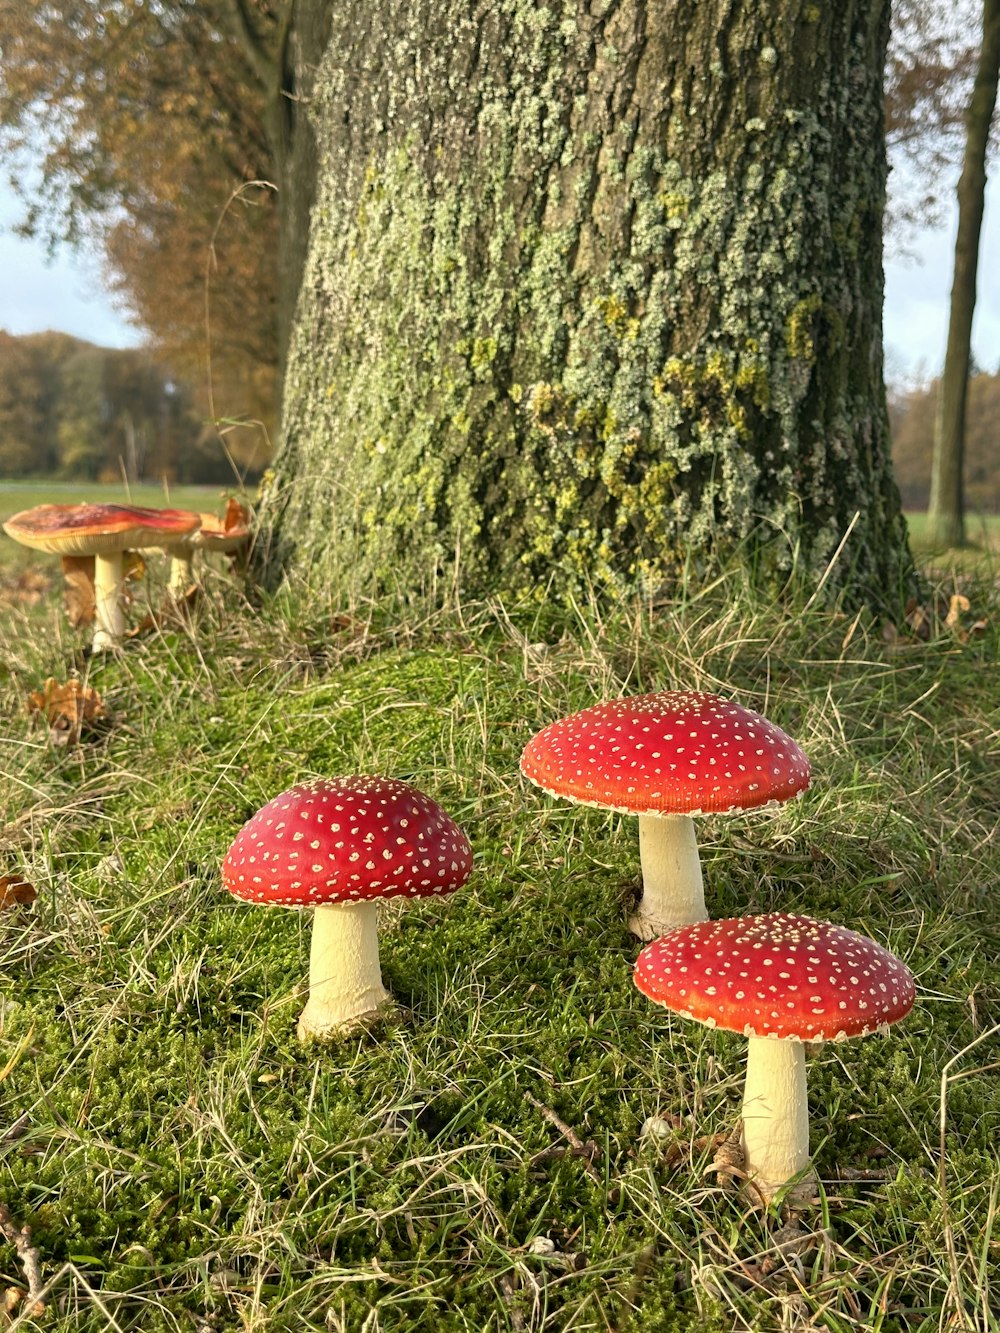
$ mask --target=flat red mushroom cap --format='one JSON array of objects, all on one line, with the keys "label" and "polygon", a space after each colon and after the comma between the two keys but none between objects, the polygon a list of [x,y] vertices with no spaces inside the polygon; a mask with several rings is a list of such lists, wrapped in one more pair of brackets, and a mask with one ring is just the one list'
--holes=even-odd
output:
[{"label": "flat red mushroom cap", "polygon": [[223,885],[236,896],[252,902],[300,906],[373,899],[400,895],[419,896],[452,892],[467,880],[472,868],[472,850],[467,838],[441,807],[426,795],[402,781],[378,776],[355,776],[336,779],[322,779],[297,785],[275,797],[252,817],[238,833],[222,864]]},{"label": "flat red mushroom cap", "polygon": [[907,966],[882,946],[860,934],[837,925],[791,914],[773,914],[704,921],[671,930],[642,950],[635,965],[634,983],[648,998],[695,1021],[752,1036],[768,1036],[809,1041],[838,1040],[883,1030],[909,1013],[915,998],[914,978]]},{"label": "flat red mushroom cap", "polygon": [[56,554],[108,554],[115,551],[156,546],[173,537],[181,537],[196,531],[202,521],[198,514],[189,511],[103,503],[99,504],[45,504],[16,514],[4,523],[4,531],[15,540],[28,547]]},{"label": "flat red mushroom cap", "polygon": [[802,750],[783,731],[754,711],[709,693],[665,691],[600,703],[547,726],[526,745],[521,758],[521,772],[546,792],[581,803],[633,814],[697,814],[748,809],[794,797],[810,785],[810,765]]}]

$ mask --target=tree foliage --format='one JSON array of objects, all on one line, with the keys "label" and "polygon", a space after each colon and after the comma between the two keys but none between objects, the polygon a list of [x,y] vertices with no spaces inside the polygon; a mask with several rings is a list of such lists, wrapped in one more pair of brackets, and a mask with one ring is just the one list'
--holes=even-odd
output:
[{"label": "tree foliage", "polygon": [[[54,0],[26,6],[19,0],[0,0],[0,141],[14,164],[15,183],[26,203],[25,229],[57,242],[95,241],[106,255],[109,280],[132,318],[150,332],[160,352],[181,372],[206,384],[210,349],[217,415],[272,419],[278,354],[276,271],[277,207],[273,190],[250,184],[273,176],[274,148],[265,124],[269,102],[260,79],[260,55],[279,46],[288,7],[280,0]],[[17,166],[42,150],[39,176],[18,177]],[[208,348],[206,296],[212,330]]]},{"label": "tree foliage", "polygon": [[[940,381],[935,380],[931,384],[893,395],[890,404],[894,469],[905,507],[910,510],[925,511],[929,501],[934,436]],[[976,373],[969,381],[965,436],[964,487],[968,511],[975,513],[1000,513],[1000,471],[998,467],[997,424],[1000,420],[1000,374]]]},{"label": "tree foliage", "polygon": [[189,390],[146,351],[105,349],[66,335],[49,333],[16,338],[0,331],[0,477],[49,475],[71,479],[107,480],[152,478],[196,482],[231,482],[233,474],[215,432],[204,424]]},{"label": "tree foliage", "polygon": [[900,169],[894,177],[889,199],[888,221],[904,238],[908,228],[941,220],[947,192],[943,182],[961,160],[964,118],[976,65],[980,12],[977,0],[894,0],[892,34],[886,61],[886,124],[888,144]]}]

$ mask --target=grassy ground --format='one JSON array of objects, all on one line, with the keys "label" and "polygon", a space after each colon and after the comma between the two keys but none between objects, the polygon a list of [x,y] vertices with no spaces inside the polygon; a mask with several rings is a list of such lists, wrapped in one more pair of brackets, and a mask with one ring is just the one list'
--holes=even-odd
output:
[{"label": "grassy ground", "polygon": [[[84,661],[51,593],[33,608],[11,605],[0,619],[0,868],[25,874],[38,901],[0,916],[0,1203],[30,1228],[48,1290],[46,1313],[14,1324],[61,1333],[113,1330],[574,1331],[885,1330],[998,1329],[1000,1078],[1000,942],[995,905],[1000,869],[1000,612],[992,585],[966,585],[972,638],[938,624],[927,642],[815,608],[764,608],[734,581],[679,606],[558,622],[496,605],[388,618],[305,594],[253,608],[215,572],[195,625],[132,641],[119,659]],[[916,1011],[889,1036],[822,1048],[809,1058],[812,1139],[823,1192],[801,1219],[761,1213],[713,1174],[707,1136],[730,1129],[738,1114],[745,1042],[671,1017],[636,992],[623,907],[638,884],[635,824],[546,798],[517,777],[519,750],[542,723],[605,695],[677,686],[716,689],[759,707],[798,739],[814,762],[815,786],[790,809],[700,825],[707,895],[713,916],[787,908],[827,917],[870,934],[906,959],[920,981]],[[220,890],[219,861],[242,822],[278,790],[309,776],[370,771],[408,778],[443,803],[477,850],[473,881],[453,898],[386,908],[381,919],[383,974],[399,1006],[377,1029],[318,1050],[294,1038],[308,959],[308,917],[239,903]],[[56,746],[24,710],[23,698],[49,675],[64,679],[75,663],[111,716],[75,748]],[[0,1287],[24,1286],[20,1260],[0,1246]],[[575,1154],[553,1116],[591,1147]],[[667,1136],[641,1133],[655,1115]]]},{"label": "grassy ground", "polygon": [[926,565],[939,574],[972,572],[981,577],[995,576],[1000,566],[1000,515],[973,514],[966,517],[966,546],[959,549],[942,549],[930,540],[928,533],[928,522],[926,513],[908,513],[907,523],[914,551]]}]

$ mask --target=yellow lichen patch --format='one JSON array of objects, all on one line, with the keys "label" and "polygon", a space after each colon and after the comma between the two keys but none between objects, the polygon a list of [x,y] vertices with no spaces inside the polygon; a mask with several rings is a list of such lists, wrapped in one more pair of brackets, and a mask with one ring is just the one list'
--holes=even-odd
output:
[{"label": "yellow lichen patch", "polygon": [[814,341],[816,317],[822,307],[822,298],[815,293],[796,304],[787,320],[785,334],[786,349],[790,357],[812,363],[815,357],[815,346]]}]

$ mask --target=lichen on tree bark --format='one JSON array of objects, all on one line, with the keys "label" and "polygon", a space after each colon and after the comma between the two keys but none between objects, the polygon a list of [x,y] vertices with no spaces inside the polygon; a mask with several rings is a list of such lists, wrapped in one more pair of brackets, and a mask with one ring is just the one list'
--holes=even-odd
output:
[{"label": "lichen on tree bark", "polygon": [[707,565],[743,548],[765,573],[819,575],[858,511],[847,554],[829,584],[882,598],[905,577],[908,558],[897,493],[891,478],[881,359],[881,216],[885,181],[881,88],[887,4],[822,6],[787,0],[745,10],[717,0],[658,5],[636,0],[538,5],[525,0],[463,6],[447,0],[391,3],[373,26],[361,5],[338,7],[311,106],[321,151],[320,183],[286,381],[283,440],[263,503],[276,558],[367,587],[425,585],[437,571],[471,589],[623,590],[666,583],[694,554]]}]

